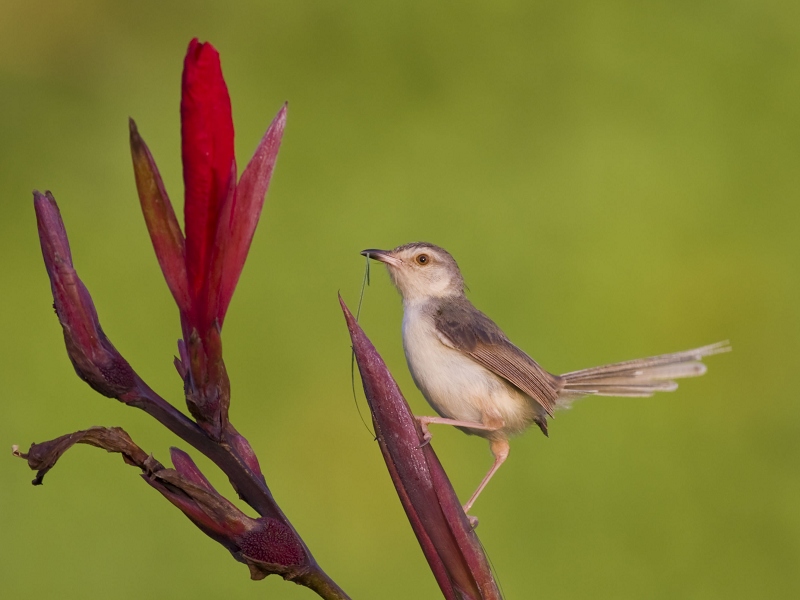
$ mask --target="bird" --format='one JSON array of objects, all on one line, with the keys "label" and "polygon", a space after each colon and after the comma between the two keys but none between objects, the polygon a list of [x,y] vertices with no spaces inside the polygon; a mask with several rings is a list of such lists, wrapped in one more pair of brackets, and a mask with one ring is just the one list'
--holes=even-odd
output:
[{"label": "bird", "polygon": [[488,439],[494,463],[463,508],[467,515],[485,487],[509,455],[509,440],[534,424],[547,436],[549,419],[557,409],[566,408],[575,400],[587,396],[648,397],[657,392],[674,391],[678,386],[674,379],[703,375],[707,370],[702,358],[731,350],[728,342],[719,342],[690,350],[615,363],[558,375],[548,372],[509,339],[499,326],[472,304],[465,294],[465,282],[455,259],[442,247],[426,242],[412,242],[390,250],[366,249],[360,254],[385,264],[392,282],[401,295],[403,305],[402,336],[404,352],[413,381],[438,416],[416,416],[422,432],[422,446],[431,441],[430,424],[452,425],[464,432]]}]

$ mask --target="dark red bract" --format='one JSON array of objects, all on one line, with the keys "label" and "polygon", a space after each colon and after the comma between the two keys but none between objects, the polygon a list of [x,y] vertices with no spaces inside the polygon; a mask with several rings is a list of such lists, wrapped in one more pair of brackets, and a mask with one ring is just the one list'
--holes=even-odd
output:
[{"label": "dark red bract", "polygon": [[423,444],[420,428],[394,379],[380,356],[340,297],[340,302],[352,340],[354,353],[372,416],[377,440],[400,500],[425,556],[445,598],[449,600],[503,600],[482,547],[462,508],[450,482],[430,444]]}]

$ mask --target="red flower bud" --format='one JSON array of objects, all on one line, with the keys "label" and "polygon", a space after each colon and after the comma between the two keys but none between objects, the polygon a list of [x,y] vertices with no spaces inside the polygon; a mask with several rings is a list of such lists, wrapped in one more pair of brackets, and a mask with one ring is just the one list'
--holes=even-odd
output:
[{"label": "red flower bud", "polygon": [[183,168],[185,191],[184,215],[186,231],[187,268],[190,290],[194,301],[192,309],[193,325],[202,333],[211,323],[207,316],[214,311],[208,304],[214,301],[214,290],[207,289],[208,274],[211,264],[220,208],[228,195],[232,177],[235,182],[234,135],[230,99],[222,74],[218,51],[209,43],[201,43],[194,39],[190,43],[184,63],[182,83],[181,118]]}]

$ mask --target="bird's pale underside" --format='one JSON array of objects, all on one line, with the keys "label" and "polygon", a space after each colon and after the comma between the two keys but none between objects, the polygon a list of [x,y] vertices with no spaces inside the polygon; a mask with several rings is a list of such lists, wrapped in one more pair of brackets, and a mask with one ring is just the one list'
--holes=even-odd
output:
[{"label": "bird's pale underside", "polygon": [[445,249],[428,243],[410,243],[391,250],[364,250],[362,254],[386,264],[391,278],[403,298],[403,344],[410,371],[416,384],[439,417],[419,417],[426,440],[431,439],[426,426],[430,423],[452,424],[468,433],[488,438],[495,458],[494,464],[463,509],[468,511],[491,477],[508,456],[508,439],[534,423],[547,435],[547,417],[577,398],[591,395],[645,397],[660,391],[674,391],[677,387],[675,379],[702,375],[706,370],[702,358],[731,349],[726,341],[686,351],[633,360],[556,375],[547,372],[522,350],[515,346],[492,320],[473,306],[464,294],[464,282],[456,262]]}]

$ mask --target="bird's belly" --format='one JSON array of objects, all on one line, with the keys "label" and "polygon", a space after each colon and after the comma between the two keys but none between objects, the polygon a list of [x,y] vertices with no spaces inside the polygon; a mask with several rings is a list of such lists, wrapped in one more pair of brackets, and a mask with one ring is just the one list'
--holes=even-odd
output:
[{"label": "bird's belly", "polygon": [[505,437],[519,433],[528,426],[536,415],[535,408],[528,397],[493,373],[483,367],[466,355],[441,343],[438,338],[420,340],[418,336],[403,335],[406,356],[413,379],[433,409],[441,416],[450,419],[475,422],[491,425],[501,425],[500,431],[490,432],[483,430],[464,428],[466,432],[486,437]]}]

